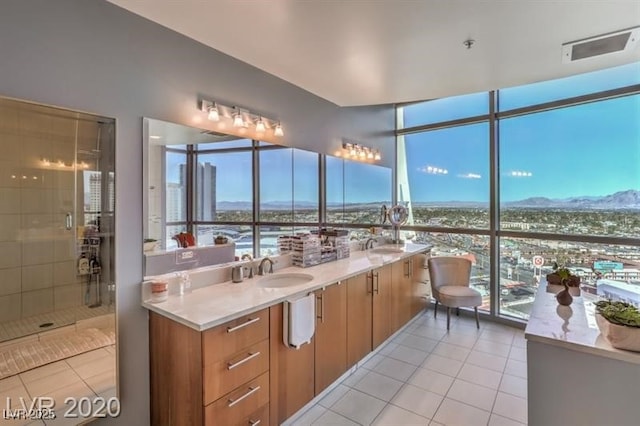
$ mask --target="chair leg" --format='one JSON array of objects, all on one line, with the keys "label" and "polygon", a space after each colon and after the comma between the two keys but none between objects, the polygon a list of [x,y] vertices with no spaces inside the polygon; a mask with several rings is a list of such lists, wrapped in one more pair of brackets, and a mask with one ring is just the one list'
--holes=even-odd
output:
[{"label": "chair leg", "polygon": [[456,310],[456,316],[459,316],[460,312],[459,307],[457,307]]},{"label": "chair leg", "polygon": [[447,330],[449,330],[450,324],[450,309],[451,308],[447,307]]},{"label": "chair leg", "polygon": [[435,319],[437,316],[438,300],[435,300],[434,316]]},{"label": "chair leg", "polygon": [[475,313],[475,315],[477,327],[479,330],[479,321],[478,308],[476,307],[474,307]]}]

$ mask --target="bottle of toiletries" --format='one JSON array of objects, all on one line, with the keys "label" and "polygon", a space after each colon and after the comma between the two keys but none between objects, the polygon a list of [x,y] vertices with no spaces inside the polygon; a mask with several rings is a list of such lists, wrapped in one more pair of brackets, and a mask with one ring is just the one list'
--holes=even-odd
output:
[{"label": "bottle of toiletries", "polygon": [[162,302],[167,300],[168,296],[168,283],[165,281],[154,281],[150,283],[151,291],[151,303],[157,303]]},{"label": "bottle of toiletries", "polygon": [[182,271],[178,273],[179,289],[179,293],[181,296],[187,293],[191,293],[191,281],[189,273],[186,271]]}]

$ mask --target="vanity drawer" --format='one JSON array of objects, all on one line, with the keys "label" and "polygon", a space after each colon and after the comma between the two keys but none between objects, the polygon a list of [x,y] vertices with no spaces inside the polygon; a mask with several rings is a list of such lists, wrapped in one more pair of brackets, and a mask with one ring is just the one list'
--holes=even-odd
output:
[{"label": "vanity drawer", "polygon": [[269,369],[269,339],[265,340],[241,350],[222,359],[213,363],[207,364],[203,367],[204,405],[211,403],[240,385],[256,377]]},{"label": "vanity drawer", "polygon": [[209,330],[202,332],[203,364],[207,364],[226,359],[231,355],[249,346],[268,338],[269,334],[269,321],[268,308],[239,318]]},{"label": "vanity drawer", "polygon": [[[247,413],[258,413],[261,408],[268,404],[269,400],[269,373],[265,372],[254,380],[248,382],[214,402],[205,407],[205,425],[210,426],[228,426],[232,425],[245,424],[249,425]],[[268,424],[265,422],[261,422],[260,425]]]}]

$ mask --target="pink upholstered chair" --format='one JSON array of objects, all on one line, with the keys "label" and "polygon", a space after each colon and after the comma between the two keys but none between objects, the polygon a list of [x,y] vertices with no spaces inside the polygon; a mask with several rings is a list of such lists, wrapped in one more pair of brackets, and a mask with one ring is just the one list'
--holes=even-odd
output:
[{"label": "pink upholstered chair", "polygon": [[482,304],[482,297],[479,292],[469,287],[470,282],[471,262],[468,258],[460,257],[442,256],[444,257],[433,257],[428,259],[429,273],[432,291],[432,296],[436,301],[434,313],[434,319],[437,315],[438,302],[447,307],[447,330],[449,329],[450,319],[450,308],[469,307],[474,307],[477,327],[479,328],[479,320],[477,307]]}]

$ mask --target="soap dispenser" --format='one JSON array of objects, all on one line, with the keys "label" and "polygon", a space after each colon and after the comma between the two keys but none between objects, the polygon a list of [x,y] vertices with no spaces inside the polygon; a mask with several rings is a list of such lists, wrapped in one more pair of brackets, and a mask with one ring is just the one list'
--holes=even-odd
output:
[{"label": "soap dispenser", "polygon": [[185,293],[190,293],[191,291],[191,281],[189,273],[185,271],[183,271],[178,273],[179,285],[179,293],[182,297]]}]

